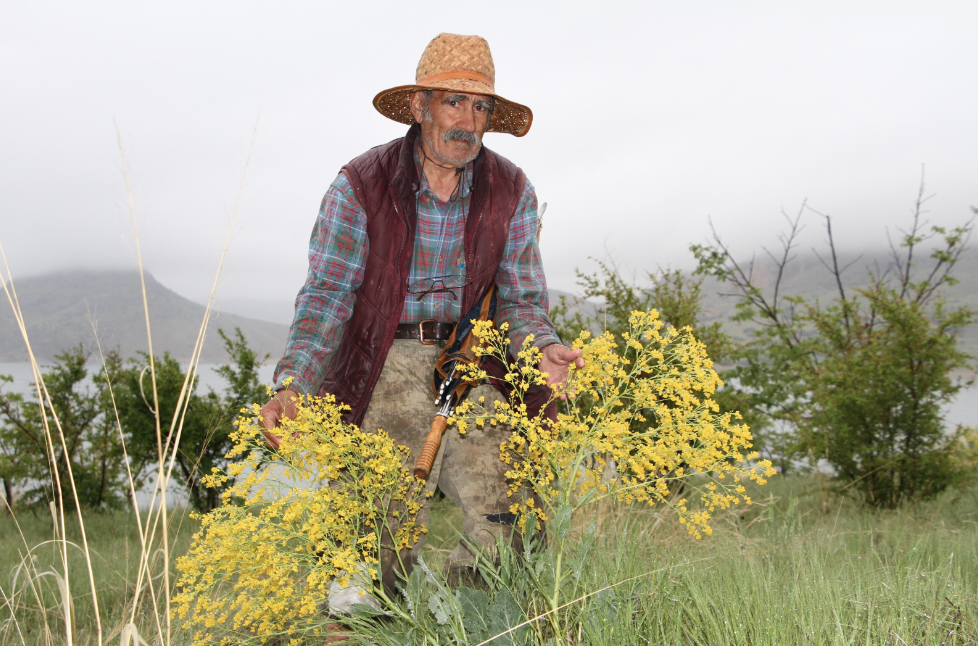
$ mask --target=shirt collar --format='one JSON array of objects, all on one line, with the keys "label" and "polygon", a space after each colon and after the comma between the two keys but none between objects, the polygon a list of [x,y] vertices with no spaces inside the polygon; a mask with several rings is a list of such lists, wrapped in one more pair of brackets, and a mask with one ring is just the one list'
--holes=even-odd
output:
[{"label": "shirt collar", "polygon": [[[415,141],[414,152],[414,158],[420,186],[419,193],[428,192],[433,199],[438,199],[436,195],[431,188],[427,178],[421,170],[420,148],[421,144],[420,137]],[[471,193],[474,174],[474,161],[470,161],[465,165],[457,199],[461,199],[468,198]]]}]

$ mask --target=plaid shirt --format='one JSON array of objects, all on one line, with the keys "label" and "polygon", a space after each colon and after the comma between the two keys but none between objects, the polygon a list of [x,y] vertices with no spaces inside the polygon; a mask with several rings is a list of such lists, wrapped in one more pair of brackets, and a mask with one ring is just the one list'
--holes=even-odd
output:
[{"label": "plaid shirt", "polygon": [[[329,359],[338,347],[344,326],[351,316],[358,288],[363,281],[368,247],[366,215],[345,175],[340,173],[324,197],[310,241],[308,278],[296,298],[295,314],[286,350],[275,371],[276,388],[282,388],[285,378],[293,377],[292,388],[304,393],[315,393],[322,382]],[[548,293],[536,236],[538,227],[536,194],[533,186],[527,181],[512,219],[506,246],[496,277],[499,302],[496,323],[509,322],[511,346],[518,349],[528,335],[534,334],[534,345],[541,348],[560,341],[548,316]],[[471,161],[465,168],[457,194],[447,202],[440,202],[419,170],[420,189],[417,200],[418,222],[408,283],[424,278],[465,273],[464,228],[472,191],[473,167]],[[461,316],[461,302],[447,292],[427,294],[419,301],[417,295],[407,294],[399,323],[414,323],[427,319],[455,323]],[[416,147],[415,156],[416,168],[421,167]]]}]

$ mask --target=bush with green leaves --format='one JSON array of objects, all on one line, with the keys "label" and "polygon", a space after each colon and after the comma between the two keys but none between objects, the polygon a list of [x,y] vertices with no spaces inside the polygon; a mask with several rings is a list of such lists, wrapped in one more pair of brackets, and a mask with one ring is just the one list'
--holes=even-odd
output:
[{"label": "bush with green leaves", "polygon": [[[690,247],[699,261],[698,273],[711,275],[733,286],[738,296],[736,319],[753,324],[752,339],[732,355],[737,367],[726,373],[756,411],[788,426],[791,435],[781,447],[788,457],[828,460],[843,487],[854,487],[874,506],[892,508],[906,501],[929,498],[966,478],[968,469],[952,456],[956,438],[945,430],[942,408],[968,381],[954,375],[973,367],[972,358],[958,348],[958,333],[973,322],[976,313],[965,307],[949,308],[944,293],[957,282],[951,273],[966,247],[973,220],[953,230],[935,226],[926,234],[921,218],[924,199],[922,186],[911,225],[893,251],[890,267],[869,273],[869,286],[857,289],[846,285],[833,238],[830,218],[825,215],[829,257],[823,261],[837,286],[837,294],[828,304],[784,294],[781,282],[796,242],[805,205],[782,237],[783,249],[775,261],[773,286],[762,290],[750,266],[742,266],[715,232],[712,243]],[[921,246],[934,238],[937,242],[925,263],[920,261]]]},{"label": "bush with green leaves", "polygon": [[[192,507],[203,512],[213,509],[221,503],[218,494],[201,483],[200,477],[227,463],[225,455],[233,444],[230,439],[234,421],[242,407],[261,401],[266,397],[265,388],[259,381],[258,370],[262,361],[247,345],[239,329],[230,337],[219,331],[232,363],[218,367],[217,371],[229,384],[223,393],[210,392],[199,396],[192,387],[189,396],[182,395],[186,375],[178,362],[167,353],[162,358],[154,357],[155,394],[161,414],[159,420],[162,445],[172,444],[176,432],[180,433],[175,463]],[[120,422],[127,435],[127,444],[132,461],[134,474],[149,474],[159,462],[160,450],[157,437],[157,424],[148,356],[144,355],[108,377],[117,385],[116,399]]]},{"label": "bush with green leaves", "polygon": [[[124,503],[122,471],[124,457],[121,441],[113,419],[103,413],[110,400],[104,382],[97,380],[91,385],[87,383],[86,355],[81,345],[57,355],[55,364],[43,374],[42,398],[50,400],[50,408],[42,408],[37,402],[37,390],[32,398],[16,392],[0,392],[0,477],[3,481],[5,499],[12,504],[15,490],[20,488],[20,502],[27,505],[46,504],[50,500],[62,499],[67,509],[74,508],[73,485],[77,493],[79,502],[83,507],[106,508],[120,507]],[[120,359],[115,353],[106,358],[106,366],[118,366]],[[11,377],[0,375],[0,383],[12,383]],[[57,431],[55,417],[62,432]]]},{"label": "bush with green leaves", "polygon": [[630,329],[629,319],[634,311],[656,310],[661,320],[675,329],[690,328],[693,335],[706,345],[714,361],[722,362],[731,350],[732,339],[724,333],[720,322],[703,323],[703,278],[691,276],[680,270],[661,269],[645,274],[646,285],[627,280],[613,261],[595,261],[599,269],[591,273],[576,271],[581,293],[574,297],[561,296],[560,301],[551,308],[550,314],[560,337],[566,340],[575,339],[583,329],[598,334],[607,331],[619,338]]},{"label": "bush with green leaves", "polygon": [[[51,406],[43,409],[35,397],[0,390],[0,478],[4,483],[6,499],[30,506],[62,498],[67,508],[74,506],[69,466],[80,505],[91,508],[108,508],[124,506],[129,490],[126,459],[138,491],[158,464],[161,448],[183,424],[175,463],[194,509],[209,510],[220,504],[216,494],[200,484],[200,476],[225,463],[234,420],[242,407],[265,399],[265,389],[257,375],[263,359],[250,349],[239,329],[232,337],[219,330],[231,362],[216,369],[228,384],[222,393],[195,394],[193,387],[181,398],[186,375],[179,362],[167,354],[154,358],[152,371],[147,355],[125,362],[115,351],[105,354],[101,368],[90,373],[84,348],[80,345],[57,356],[55,364],[42,377]],[[155,402],[151,375],[155,373]],[[157,409],[161,436],[157,436]],[[62,431],[56,430],[55,415]],[[4,383],[12,379],[0,376]]]}]

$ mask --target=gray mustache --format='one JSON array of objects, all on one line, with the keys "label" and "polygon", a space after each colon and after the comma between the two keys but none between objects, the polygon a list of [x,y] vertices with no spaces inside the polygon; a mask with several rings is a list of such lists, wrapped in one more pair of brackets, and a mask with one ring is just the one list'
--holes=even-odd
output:
[{"label": "gray mustache", "polygon": [[457,127],[453,127],[444,133],[442,137],[444,142],[457,141],[461,141],[471,145],[477,145],[480,143],[479,138],[475,133],[466,131]]}]

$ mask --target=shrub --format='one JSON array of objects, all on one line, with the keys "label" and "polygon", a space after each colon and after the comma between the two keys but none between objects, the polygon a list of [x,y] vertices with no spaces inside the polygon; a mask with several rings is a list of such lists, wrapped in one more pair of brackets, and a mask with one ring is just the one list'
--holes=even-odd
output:
[{"label": "shrub", "polygon": [[[92,508],[117,508],[125,505],[129,490],[125,469],[127,457],[137,490],[143,487],[148,473],[160,463],[160,444],[171,440],[171,429],[182,428],[176,463],[193,507],[204,511],[218,506],[218,494],[201,485],[199,475],[224,464],[233,420],[238,410],[265,397],[257,375],[262,360],[248,346],[239,329],[232,338],[219,331],[231,361],[216,370],[229,384],[223,393],[195,394],[195,381],[189,384],[188,395],[184,391],[186,376],[178,361],[167,354],[154,359],[159,416],[154,402],[147,356],[125,363],[117,352],[107,352],[99,369],[91,374],[86,366],[89,357],[82,345],[57,355],[54,366],[43,374],[44,398],[51,406],[42,406],[35,397],[0,392],[0,474],[8,501],[12,503],[15,489],[21,488],[20,501],[31,506],[63,499],[67,508],[74,506],[68,463],[81,506]],[[13,380],[0,374],[0,384]],[[157,437],[157,420],[162,435]]]},{"label": "shrub", "polygon": [[[50,406],[41,406],[36,396],[26,397],[19,393],[0,393],[0,477],[4,480],[6,497],[11,505],[15,486],[23,486],[20,501],[28,505],[46,505],[48,501],[63,502],[66,509],[74,508],[73,485],[82,506],[93,508],[120,507],[124,502],[122,472],[124,456],[120,436],[112,420],[102,413],[109,399],[105,383],[96,379],[94,384],[87,384],[86,354],[82,345],[57,354],[55,364],[43,376],[42,398],[50,401]],[[106,359],[108,364],[119,365],[118,355],[112,354]]]},{"label": "shrub", "polygon": [[[763,480],[772,473],[769,461],[753,463],[752,438],[746,425],[736,423],[739,413],[721,413],[712,396],[721,382],[704,347],[688,329],[666,328],[655,310],[630,313],[629,327],[618,339],[609,331],[595,337],[585,330],[572,346],[582,349],[586,367],[573,370],[565,389],[557,388],[555,397],[565,393],[576,404],[552,422],[541,413],[531,418],[522,399],[532,383],[544,383],[546,376],[537,367],[542,353],[527,340],[503,380],[512,387],[511,402],[496,402],[492,410],[483,409],[480,402],[464,402],[454,415],[461,433],[470,424],[506,424],[514,430],[501,448],[501,459],[513,468],[507,473],[514,498],[512,512],[520,515],[525,524],[528,514],[542,521],[607,497],[673,507],[690,534],[698,538],[711,533],[710,513],[745,501],[742,480]],[[691,473],[709,476],[709,482],[701,490],[699,509],[691,510],[686,499],[673,499],[667,483]],[[474,331],[484,345],[476,353],[502,360],[507,356],[506,330],[494,330],[489,322],[479,322]],[[537,509],[532,497],[522,502],[516,494],[524,487],[532,491],[545,507]],[[486,378],[486,372],[475,369],[475,376]],[[719,483],[729,476],[732,484]]]},{"label": "shrub", "polygon": [[[755,323],[754,338],[733,356],[740,363],[730,374],[757,409],[794,430],[785,452],[796,457],[824,457],[835,469],[842,484],[860,490],[871,505],[891,508],[905,501],[931,497],[958,482],[967,474],[951,456],[952,437],[945,433],[941,406],[959,391],[964,381],[953,377],[955,371],[971,366],[971,358],[957,348],[959,330],[973,322],[975,313],[965,307],[950,309],[943,298],[943,289],[956,284],[951,272],[966,246],[972,222],[951,230],[935,226],[925,235],[921,221],[922,187],[912,225],[901,241],[902,254],[894,250],[892,266],[881,273],[870,273],[870,286],[859,290],[846,286],[838,261],[829,217],[825,215],[830,258],[824,262],[837,285],[838,295],[827,305],[781,294],[781,281],[795,244],[804,207],[785,236],[772,290],[765,291],[754,281],[751,267],[742,267],[715,233],[711,246],[691,246],[700,263],[698,270],[733,284],[739,295],[737,319]],[[944,243],[931,252],[929,265],[922,267],[918,259],[920,245],[934,236]]]},{"label": "shrub", "polygon": [[[187,377],[179,363],[166,352],[162,358],[154,357],[155,391],[160,413],[158,421],[149,372],[149,357],[144,354],[140,360],[132,360],[124,370],[120,365],[109,376],[114,385],[119,418],[126,435],[133,473],[140,478],[153,471],[159,462],[159,440],[165,447],[175,439],[174,434],[179,428],[180,438],[175,464],[192,507],[203,512],[212,509],[219,504],[218,492],[201,484],[201,476],[226,463],[225,455],[232,446],[230,436],[237,413],[242,407],[260,401],[265,395],[257,377],[261,362],[247,344],[240,330],[236,329],[233,338],[218,330],[231,361],[216,370],[229,385],[221,395],[213,391],[200,395],[196,393],[196,377],[186,393],[183,387]],[[157,422],[161,435],[157,437]]]}]

